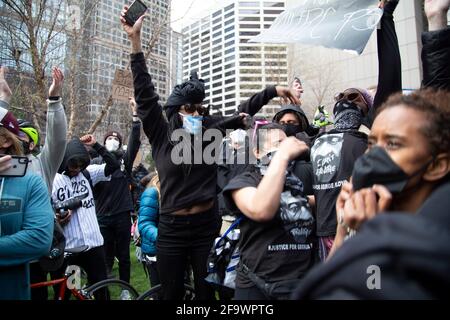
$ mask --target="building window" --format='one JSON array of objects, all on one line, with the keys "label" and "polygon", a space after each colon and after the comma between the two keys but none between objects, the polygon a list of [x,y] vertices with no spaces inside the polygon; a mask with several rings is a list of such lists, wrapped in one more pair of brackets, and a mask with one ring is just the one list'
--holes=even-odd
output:
[{"label": "building window", "polygon": [[239,6],[242,7],[259,7],[259,2],[239,2]]},{"label": "building window", "polygon": [[247,15],[250,14],[260,14],[260,10],[256,9],[240,9],[239,12],[239,14]]},{"label": "building window", "polygon": [[264,14],[271,14],[278,15],[284,11],[282,10],[264,10]]},{"label": "building window", "polygon": [[284,7],[284,3],[282,2],[264,2],[264,7]]}]

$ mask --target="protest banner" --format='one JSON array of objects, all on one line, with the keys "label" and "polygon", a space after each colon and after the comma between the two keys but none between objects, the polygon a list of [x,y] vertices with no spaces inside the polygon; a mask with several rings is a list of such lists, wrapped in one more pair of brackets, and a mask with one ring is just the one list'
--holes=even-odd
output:
[{"label": "protest banner", "polygon": [[113,99],[121,101],[128,102],[128,98],[134,96],[133,80],[131,71],[119,69],[116,69],[115,76],[113,82],[112,95]]},{"label": "protest banner", "polygon": [[285,10],[274,22],[271,27],[257,36],[251,38],[249,42],[275,43],[300,43],[310,45],[315,45],[346,50],[360,54],[362,53],[373,31],[379,23],[383,13],[382,9],[378,8],[379,0],[301,0],[299,5],[294,8]]}]

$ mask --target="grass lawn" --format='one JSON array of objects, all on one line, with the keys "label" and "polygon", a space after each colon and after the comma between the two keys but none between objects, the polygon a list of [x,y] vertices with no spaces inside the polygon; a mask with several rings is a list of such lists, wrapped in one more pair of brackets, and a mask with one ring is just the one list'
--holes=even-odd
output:
[{"label": "grass lawn", "polygon": [[[148,277],[145,272],[142,264],[137,260],[135,252],[135,247],[133,243],[131,243],[130,246],[131,271],[131,277],[130,281],[132,286],[137,290],[140,295],[149,289],[150,289],[150,282]],[[118,264],[117,260],[115,260],[113,268],[113,273],[118,280],[119,276]]]}]

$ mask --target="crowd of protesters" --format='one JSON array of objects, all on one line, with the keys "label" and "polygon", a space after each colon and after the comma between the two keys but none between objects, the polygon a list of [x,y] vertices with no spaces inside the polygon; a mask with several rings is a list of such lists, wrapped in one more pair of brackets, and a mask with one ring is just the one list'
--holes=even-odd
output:
[{"label": "crowd of protesters", "polygon": [[[50,298],[46,288],[30,290],[30,284],[62,276],[68,264],[76,264],[85,270],[89,284],[110,278],[114,262],[118,259],[120,280],[131,282],[130,248],[133,217],[137,215],[136,228],[139,235],[140,258],[149,274],[150,286],[161,285],[160,299],[179,300],[183,298],[187,270],[191,270],[196,299],[215,300],[215,287],[205,280],[210,273],[209,260],[217,240],[231,226],[239,228],[239,262],[233,282],[234,299],[241,300],[290,299],[381,299],[449,297],[450,223],[448,212],[450,177],[450,30],[446,23],[450,0],[431,0],[424,2],[429,31],[422,34],[423,88],[408,95],[402,94],[401,61],[393,15],[399,0],[380,3],[384,11],[377,34],[379,79],[374,93],[356,85],[336,94],[332,120],[322,105],[311,120],[302,109],[303,84],[300,77],[294,77],[291,87],[269,86],[240,104],[233,116],[211,115],[204,105],[205,84],[194,71],[190,79],[174,88],[165,105],[161,105],[143,54],[140,36],[145,14],[132,26],[124,19],[129,7],[123,7],[120,20],[131,43],[131,63],[135,97],[130,100],[131,132],[125,149],[123,135],[117,131],[108,131],[99,144],[93,135],[67,138],[67,122],[62,99],[63,73],[58,67],[52,70],[53,82],[49,89],[45,141],[40,141],[41,134],[30,121],[18,119],[8,110],[12,93],[5,79],[6,68],[0,67],[0,292],[0,299],[23,299],[44,300]],[[141,127],[149,141],[156,171],[149,173],[142,164],[134,166],[141,144]],[[49,259],[56,231],[62,229],[65,250],[77,252],[68,262],[61,252],[58,259]],[[261,108],[277,96],[286,101],[271,120],[256,118]],[[382,270],[383,286],[374,290],[368,287],[368,272],[374,267]],[[81,198],[80,206],[63,213],[55,211],[55,205],[75,197]],[[20,176],[10,174],[15,159],[26,159],[27,173]],[[95,299],[108,299],[108,292],[98,291]],[[124,289],[119,298],[128,300],[131,294]]]}]

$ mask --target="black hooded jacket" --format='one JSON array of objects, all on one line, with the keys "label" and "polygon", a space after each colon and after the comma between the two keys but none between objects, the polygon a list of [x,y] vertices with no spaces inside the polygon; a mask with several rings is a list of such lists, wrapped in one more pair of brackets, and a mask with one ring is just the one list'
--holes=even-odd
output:
[{"label": "black hooded jacket", "polygon": [[[155,90],[151,77],[148,71],[143,53],[131,54],[131,67],[133,74],[136,101],[138,105],[138,115],[141,120],[146,135],[152,147],[152,155],[158,171],[161,184],[161,214],[165,214],[216,199],[217,193],[216,187],[217,181],[217,163],[208,164],[202,159],[201,163],[189,165],[177,165],[172,160],[172,152],[175,147],[174,142],[170,141],[170,133],[169,124],[163,116],[162,107],[159,103],[159,97]],[[241,118],[235,116],[236,121],[230,121],[224,116],[206,116],[202,125],[207,128],[216,128],[222,131],[226,129],[237,129],[243,127]],[[252,115],[256,114],[264,104],[258,104],[263,101],[256,101],[253,96],[245,103],[240,105],[236,114],[243,112]],[[276,88],[272,86],[263,91],[263,95],[255,99],[263,99],[266,103],[276,96]],[[219,150],[221,141],[215,141]],[[207,147],[208,142],[202,145],[203,150]],[[254,110],[253,106],[257,106]]]},{"label": "black hooded jacket", "polygon": [[[63,174],[68,168],[68,164],[69,160],[79,158],[84,165],[83,170],[90,164],[90,160],[89,153],[84,145],[77,137],[67,143],[65,154],[63,160],[59,169],[57,173]],[[118,162],[113,155],[106,150],[103,146],[96,142],[93,147],[94,150],[104,158],[106,163],[105,172],[105,176],[109,176],[115,170],[120,166]]]},{"label": "black hooded jacket", "polygon": [[84,165],[83,166],[83,171],[90,163],[90,159],[89,154],[84,145],[78,138],[74,138],[67,143],[65,152],[63,160],[57,173],[64,174],[68,169],[68,164],[70,160],[76,159],[80,159]]},{"label": "black hooded jacket", "polygon": [[[328,262],[314,270],[306,276],[293,296],[293,299],[450,299],[450,217],[449,213],[450,201],[450,182],[447,182],[435,191],[427,200],[417,214],[399,213],[385,213],[366,223],[355,237],[347,241]],[[373,286],[376,282],[374,276],[379,267],[379,289]]]},{"label": "black hooded jacket", "polygon": [[422,86],[438,89],[450,90],[450,27],[444,28],[446,29],[430,32],[423,32],[422,37],[423,48],[422,51],[422,60],[424,75]]},{"label": "black hooded jacket", "polygon": [[[139,121],[133,123],[127,146],[127,151],[124,153],[120,150],[111,153],[121,165],[112,173],[110,181],[98,182],[94,188],[94,193],[98,217],[107,216],[112,216],[126,212],[128,214],[134,210],[133,201],[130,189],[132,169],[134,161],[141,145],[140,138],[140,133],[141,125]],[[100,157],[91,161],[96,164],[100,164],[106,162],[106,159]]]}]

